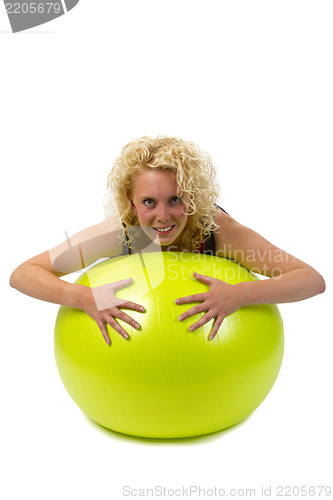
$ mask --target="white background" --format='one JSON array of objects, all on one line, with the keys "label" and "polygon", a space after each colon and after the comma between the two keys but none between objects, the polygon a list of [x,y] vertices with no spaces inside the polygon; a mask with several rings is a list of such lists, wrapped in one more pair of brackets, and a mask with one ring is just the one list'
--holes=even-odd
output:
[{"label": "white background", "polygon": [[[56,20],[27,32],[12,34],[3,9],[0,16],[1,69],[0,100],[2,263],[1,396],[1,453],[3,457],[1,488],[5,499],[100,499],[122,498],[122,487],[144,488],[198,485],[208,488],[255,488],[259,498],[262,486],[272,486],[272,498],[277,485],[330,485],[332,442],[332,296],[331,292],[332,208],[332,181],[328,174],[332,167],[333,9],[332,2],[284,1],[138,1],[82,0],[74,10]],[[53,351],[53,328],[58,306],[34,300],[8,287],[10,272],[23,261],[63,241],[65,230],[70,234],[103,219],[102,197],[109,168],[124,144],[140,135],[172,134],[198,143],[202,149],[209,151],[218,170],[222,206],[236,219],[263,234],[266,238],[315,267],[326,278],[327,290],[324,294],[300,303],[281,305],[286,337],[285,357],[278,380],[267,399],[244,423],[224,432],[192,440],[162,442],[137,439],[111,433],[89,421],[69,398],[57,372]]]}]

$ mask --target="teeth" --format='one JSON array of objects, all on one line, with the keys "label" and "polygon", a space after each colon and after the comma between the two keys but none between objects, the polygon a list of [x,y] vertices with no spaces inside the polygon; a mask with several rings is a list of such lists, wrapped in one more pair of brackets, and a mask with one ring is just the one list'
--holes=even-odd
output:
[{"label": "teeth", "polygon": [[157,231],[161,232],[165,232],[169,231],[172,227],[171,225],[170,227],[166,228],[161,229],[163,228],[157,228]]}]

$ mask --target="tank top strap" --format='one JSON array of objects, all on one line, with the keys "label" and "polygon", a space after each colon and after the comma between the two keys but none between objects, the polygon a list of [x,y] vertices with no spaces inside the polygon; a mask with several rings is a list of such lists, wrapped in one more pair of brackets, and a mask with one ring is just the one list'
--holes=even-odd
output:
[{"label": "tank top strap", "polygon": [[[216,250],[215,235],[214,231],[211,231],[207,239],[203,241],[200,245],[199,250],[200,253],[206,254],[215,255]],[[229,215],[223,208],[216,204],[215,205],[215,206],[228,215]]]}]

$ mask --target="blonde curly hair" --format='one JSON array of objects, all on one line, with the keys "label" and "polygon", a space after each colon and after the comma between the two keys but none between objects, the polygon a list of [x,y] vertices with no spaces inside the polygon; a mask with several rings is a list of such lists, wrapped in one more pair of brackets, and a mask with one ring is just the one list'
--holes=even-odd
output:
[{"label": "blonde curly hair", "polygon": [[[215,204],[218,197],[218,189],[215,181],[216,173],[210,157],[207,153],[200,150],[196,144],[184,141],[176,137],[160,136],[153,138],[144,136],[127,144],[122,150],[121,154],[115,161],[107,180],[107,195],[105,201],[105,211],[108,217],[119,227],[130,227],[139,226],[139,221],[132,208],[128,195],[132,195],[135,176],[144,170],[153,169],[167,170],[175,173],[180,192],[188,194],[187,205],[187,211],[188,219],[183,234],[183,249],[198,249],[203,240],[207,238],[212,230],[218,229],[213,219],[217,209]],[[136,231],[127,231],[127,237],[124,229],[122,237],[123,242],[128,241],[129,246],[132,246]]]}]

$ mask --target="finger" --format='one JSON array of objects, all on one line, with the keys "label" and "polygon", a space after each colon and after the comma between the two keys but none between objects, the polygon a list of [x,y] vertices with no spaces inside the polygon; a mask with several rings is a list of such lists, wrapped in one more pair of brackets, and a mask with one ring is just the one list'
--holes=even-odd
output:
[{"label": "finger", "polygon": [[130,285],[133,279],[132,277],[130,278],[121,280],[111,283],[113,289],[116,291]]},{"label": "finger", "polygon": [[181,314],[178,318],[181,321],[206,310],[204,305],[202,304],[200,304],[193,307]]},{"label": "finger", "polygon": [[206,291],[205,293],[201,293],[187,296],[176,299],[175,302],[177,305],[196,302],[201,302],[205,300],[206,298]]},{"label": "finger", "polygon": [[110,326],[124,338],[127,339],[129,338],[129,335],[114,318],[110,318],[107,322]]},{"label": "finger", "polygon": [[106,344],[110,345],[111,343],[111,341],[106,328],[106,323],[101,321],[102,322],[97,322],[98,325],[105,341],[106,343]]},{"label": "finger", "polygon": [[203,283],[208,285],[209,284],[210,284],[213,278],[209,276],[204,275],[194,272],[193,275],[194,278]]},{"label": "finger", "polygon": [[203,317],[189,327],[189,331],[193,332],[210,321],[214,316],[210,313],[206,313]]},{"label": "finger", "polygon": [[122,311],[118,310],[118,312],[112,314],[114,316],[123,321],[127,323],[133,327],[133,328],[138,329],[140,328],[140,324],[128,315]]},{"label": "finger", "polygon": [[214,324],[213,328],[209,336],[209,339],[212,340],[216,335],[218,331],[222,324],[223,320],[223,318],[221,319],[216,319],[215,323]]},{"label": "finger", "polygon": [[145,309],[142,305],[135,303],[131,301],[126,301],[121,303],[121,307],[123,308],[132,310],[140,312],[144,312],[145,310]]}]

